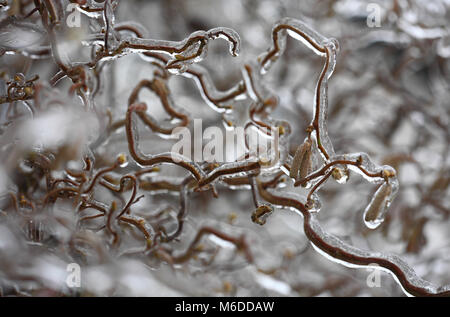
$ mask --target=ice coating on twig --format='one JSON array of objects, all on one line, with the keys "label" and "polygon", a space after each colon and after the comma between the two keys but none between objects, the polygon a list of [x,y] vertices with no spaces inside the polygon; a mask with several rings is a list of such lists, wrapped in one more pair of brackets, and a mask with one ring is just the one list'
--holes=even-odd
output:
[{"label": "ice coating on twig", "polygon": [[223,39],[227,41],[229,45],[229,52],[232,56],[236,57],[239,55],[240,51],[240,37],[238,33],[232,29],[230,28],[222,27],[218,27],[210,30],[207,33],[208,38],[209,38],[213,40],[219,38]]},{"label": "ice coating on twig", "polygon": [[[114,14],[118,1],[89,1],[77,8],[89,17],[89,32],[84,42],[91,52],[90,62],[74,62],[64,56],[68,50],[61,47],[65,13],[59,1],[45,0],[23,20],[41,19],[49,46],[33,45],[24,49],[0,49],[0,53],[28,55],[33,59],[53,56],[52,62],[57,68],[49,84],[65,89],[59,82],[65,77],[72,81],[69,92],[79,99],[87,111],[94,110],[102,129],[101,136],[88,148],[79,162],[69,162],[70,168],[64,171],[53,171],[51,164],[56,154],[34,149],[17,166],[17,172],[32,175],[35,168],[41,172],[36,189],[15,181],[16,187],[2,199],[0,218],[12,211],[17,216],[43,208],[45,215],[56,202],[73,206],[78,229],[87,229],[86,222],[100,220],[101,227],[91,234],[116,256],[118,249],[128,248],[130,242],[145,242],[145,248],[130,248],[118,255],[139,254],[159,265],[164,261],[176,271],[182,265],[187,272],[200,263],[212,271],[220,265],[213,263],[219,248],[212,252],[199,242],[205,234],[223,243],[228,241],[241,251],[246,250],[245,238],[228,235],[228,228],[223,223],[222,210],[210,210],[199,217],[187,214],[187,207],[193,191],[208,203],[207,191],[211,190],[216,199],[222,187],[251,190],[256,210],[252,208],[245,218],[250,227],[258,229],[250,220],[262,226],[273,212],[272,205],[289,208],[303,215],[305,233],[317,250],[336,261],[350,265],[371,266],[373,262],[389,269],[408,293],[416,295],[450,295],[448,286],[438,289],[417,277],[407,264],[394,256],[357,249],[327,233],[320,226],[315,215],[321,208],[319,191],[331,177],[343,185],[349,177],[349,168],[379,187],[364,214],[364,220],[369,229],[379,226],[399,186],[395,170],[387,165],[379,166],[364,153],[336,154],[327,132],[328,84],[335,67],[338,44],[336,40],[326,38],[301,21],[290,18],[281,19],[273,26],[270,48],[257,59],[243,65],[241,75],[225,77],[216,87],[207,69],[196,64],[206,57],[209,41],[220,38],[228,42],[228,51],[233,57],[239,53],[239,35],[231,29],[221,28],[195,32],[180,41],[149,40],[146,28],[134,22],[115,23]],[[216,113],[206,114],[209,109],[199,109],[209,122],[224,123],[229,132],[244,126],[246,152],[232,163],[208,163],[196,158],[195,162],[177,153],[159,152],[153,139],[140,145],[137,126],[143,124],[157,137],[167,138],[173,128],[188,127],[191,120],[189,113],[175,104],[167,87],[168,79],[180,75],[194,80],[203,99]],[[305,44],[324,65],[318,71],[314,101],[314,116],[310,126],[302,126],[295,139],[301,144],[290,144],[291,124],[271,117],[278,105],[280,100],[288,109],[296,94],[278,85],[281,99],[271,89],[273,76],[266,82],[265,75],[285,51],[288,35]],[[57,90],[43,91],[43,82],[35,82],[20,74],[13,80],[6,74],[9,80],[1,96],[2,103],[10,103],[13,110],[23,103],[24,109],[7,117],[11,120],[31,116],[41,107],[65,106],[65,95],[55,99]],[[150,71],[139,73],[150,79],[130,78],[133,85],[127,104],[115,104],[125,91],[114,86],[117,75],[115,58],[135,52],[149,63]],[[44,246],[42,238],[48,229],[40,216],[23,218],[27,226],[24,231],[29,243]],[[179,207],[153,208],[158,199],[153,199],[156,193],[168,193],[179,198]],[[158,97],[165,113],[162,120],[153,118],[154,103],[138,93],[145,87]],[[248,132],[255,132],[266,139],[275,141],[275,146],[259,145],[256,151],[247,142]],[[83,255],[82,232],[74,232],[67,250]],[[131,163],[122,154],[112,164],[109,155],[113,144],[119,147],[127,144]],[[189,236],[192,226],[199,233],[181,256],[174,246]],[[280,65],[288,69],[282,74],[272,74],[290,89],[291,66],[302,66],[297,62]],[[215,222],[225,233],[218,232],[215,228],[196,226],[203,216],[215,216],[220,213]],[[198,102],[196,92],[183,95],[189,108]],[[167,176],[180,172],[170,166],[153,167],[160,164],[175,164],[184,169],[182,178]],[[144,195],[136,197],[137,191],[146,191],[150,200],[136,204]],[[106,203],[99,201],[109,193],[120,200]],[[263,240],[269,237],[264,230],[259,230],[257,238]],[[225,216],[231,224],[238,217],[233,212]],[[3,149],[7,153],[15,145],[11,140]],[[250,236],[251,247],[257,249],[258,240]],[[91,247],[95,244],[86,235],[83,242]],[[387,46],[398,43],[391,38],[383,41]],[[306,188],[293,188],[289,174],[296,184]],[[185,37],[173,27],[173,36]],[[445,123],[437,120],[436,124],[444,131]],[[305,114],[304,109],[295,109],[296,114]],[[144,155],[141,149],[153,153],[157,155]],[[103,230],[107,239],[95,233]],[[359,75],[366,69],[358,69],[354,74]],[[337,139],[341,146],[343,142],[341,134]],[[204,257],[213,254],[206,264]],[[213,64],[211,71],[220,71]],[[31,69],[24,65],[24,74]],[[224,81],[232,78],[231,86]],[[343,43],[349,43],[342,33]],[[358,36],[365,46],[364,36]],[[257,264],[250,269],[260,270]],[[230,89],[218,91],[226,85]],[[105,94],[111,89],[111,97]],[[247,230],[250,235],[257,231]],[[287,254],[285,260],[294,256]]]},{"label": "ice coating on twig", "polygon": [[[375,262],[391,271],[398,280],[407,293],[418,294],[435,294],[448,291],[449,287],[438,289],[417,276],[414,272],[406,263],[396,256],[374,252],[364,251],[346,244],[337,238],[325,232],[320,226],[313,212],[317,211],[321,207],[316,192],[331,174],[339,182],[344,183],[348,178],[347,168],[354,170],[370,182],[381,185],[364,213],[364,219],[367,226],[374,229],[383,221],[384,216],[398,189],[398,183],[395,170],[389,166],[381,166],[374,164],[366,153],[358,153],[339,155],[335,154],[332,143],[328,136],[327,127],[328,95],[328,81],[334,71],[339,45],[335,39],[327,39],[308,29],[301,23],[297,23],[287,18],[274,26],[272,36],[273,43],[268,52],[259,57],[263,74],[285,49],[286,34],[283,30],[290,30],[289,36],[294,34],[304,39],[312,46],[312,50],[326,57],[325,63],[316,86],[314,110],[314,118],[311,124],[310,137],[316,141],[318,148],[324,159],[325,166],[307,176],[305,171],[295,183],[304,185],[312,181],[314,184],[303,206],[291,198],[285,199],[286,193],[276,199],[263,194],[267,201],[284,207],[288,206],[295,208],[303,214],[305,231],[310,240],[316,247],[335,259],[349,263],[367,265],[371,262]],[[304,163],[306,151],[305,142],[298,150],[291,162],[290,177],[296,177],[302,167],[307,170]],[[259,99],[255,92],[249,95],[255,100]],[[250,75],[245,82],[247,86],[251,86]]]},{"label": "ice coating on twig", "polygon": [[[310,173],[312,165],[311,157],[312,153],[311,146],[312,148],[312,143],[310,139],[306,139],[297,149],[294,155],[291,165],[290,173],[290,177],[296,180],[304,178]],[[302,184],[305,185],[307,184]]]},{"label": "ice coating on twig", "polygon": [[429,295],[450,296],[450,285],[439,287],[434,286],[433,284],[419,277],[411,267],[404,261],[396,255],[392,254],[364,250],[351,245],[332,235],[325,231],[320,224],[317,218],[317,214],[308,210],[301,202],[302,198],[296,193],[273,190],[268,191],[264,190],[259,186],[260,193],[264,199],[270,202],[274,205],[284,208],[289,208],[299,213],[303,216],[303,225],[305,233],[310,241],[320,253],[335,262],[354,267],[365,267],[374,264],[381,266],[391,272],[396,280],[401,286],[403,291],[409,295]]},{"label": "ice coating on twig", "polygon": [[244,93],[245,86],[243,81],[238,82],[235,86],[225,91],[219,91],[215,86],[208,71],[203,67],[199,65],[191,65],[187,71],[181,74],[181,75],[185,77],[194,79],[200,92],[202,97],[209,106],[214,110],[218,112],[222,112],[226,111],[228,107],[225,104],[230,103],[235,99],[243,98],[242,97]]},{"label": "ice coating on twig", "polygon": [[260,105],[270,102],[274,103],[276,105],[278,102],[276,95],[271,92],[264,84],[260,70],[261,69],[261,65],[255,62],[251,62],[245,65],[242,69],[242,73],[246,88],[247,88],[247,92],[251,99]]},{"label": "ice coating on twig", "polygon": [[364,212],[364,221],[367,227],[371,229],[377,228],[384,220],[385,215],[396,193],[397,186],[393,185],[389,182],[385,182],[380,186],[374,194],[372,199],[366,208]]},{"label": "ice coating on twig", "polygon": [[212,182],[217,180],[221,178],[238,177],[242,177],[250,175],[259,172],[261,166],[259,162],[253,161],[250,163],[246,161],[242,161],[244,162],[240,162],[226,163],[222,164],[206,175],[206,177],[200,180],[198,186],[201,187]]},{"label": "ice coating on twig", "polygon": [[271,137],[273,141],[267,154],[267,160],[263,162],[262,167],[261,174],[265,174],[270,173],[280,168],[286,161],[288,157],[289,139],[292,133],[292,129],[288,121],[282,120],[278,120],[268,116],[266,121],[272,128],[274,133]]},{"label": "ice coating on twig", "polygon": [[263,225],[266,223],[268,217],[272,214],[273,210],[273,209],[270,205],[266,204],[264,204],[255,209],[251,216],[252,221],[257,224],[262,226]]},{"label": "ice coating on twig", "polygon": [[284,52],[286,45],[287,35],[289,35],[295,39],[300,41],[313,50],[316,54],[323,55],[324,51],[322,43],[326,38],[301,21],[293,18],[286,17],[275,23],[272,29],[272,41],[271,46],[267,52],[258,57],[258,61],[262,64],[261,72],[264,73],[268,71],[271,66]]},{"label": "ice coating on twig", "polygon": [[383,171],[390,171],[393,177],[395,178],[395,170],[391,166],[385,165],[378,165],[374,163],[368,154],[363,152],[357,153],[341,154],[333,156],[332,161],[347,161],[352,163],[348,164],[347,162],[347,167],[353,171],[359,174],[369,182],[375,184],[381,184],[384,180],[383,175]]},{"label": "ice coating on twig", "polygon": [[151,241],[154,237],[155,233],[154,229],[150,224],[146,222],[144,218],[139,216],[133,215],[123,215],[118,219],[125,222],[139,224],[139,228],[144,235],[146,239],[150,240]]}]

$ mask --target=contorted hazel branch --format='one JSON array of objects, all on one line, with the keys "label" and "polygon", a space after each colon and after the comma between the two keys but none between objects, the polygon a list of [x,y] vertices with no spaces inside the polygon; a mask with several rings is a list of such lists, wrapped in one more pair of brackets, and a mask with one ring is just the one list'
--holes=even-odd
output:
[{"label": "contorted hazel branch", "polygon": [[441,287],[437,287],[417,276],[413,269],[409,267],[406,263],[396,255],[362,250],[348,244],[323,230],[318,221],[316,214],[308,211],[304,204],[296,199],[277,193],[270,192],[259,185],[259,191],[261,196],[269,202],[275,205],[283,207],[291,207],[298,211],[303,217],[304,225],[304,231],[311,243],[320,251],[345,264],[352,264],[362,266],[368,266],[375,263],[386,269],[396,277],[406,293],[415,296],[450,296],[450,285]]},{"label": "contorted hazel branch", "polygon": [[272,30],[272,45],[269,50],[258,58],[261,68],[261,73],[267,72],[273,63],[277,61],[284,51],[286,46],[287,34],[304,43],[315,53],[325,57],[325,63],[316,86],[314,102],[314,117],[311,125],[313,128],[309,132],[315,131],[315,136],[317,141],[317,145],[322,155],[327,161],[334,153],[334,151],[324,123],[327,119],[328,104],[327,91],[328,81],[334,70],[337,55],[339,48],[337,40],[333,39],[328,39],[311,28],[301,21],[290,18],[284,18],[275,24]]},{"label": "contorted hazel branch", "polygon": [[[192,173],[193,176],[198,180],[200,180],[204,174],[202,169],[197,164],[190,161],[186,158],[176,153],[163,153],[151,156],[145,156],[141,154],[138,154],[138,148],[137,148],[139,140],[137,133],[136,123],[133,122],[132,114],[136,112],[143,112],[147,110],[146,104],[133,104],[128,107],[126,118],[126,130],[129,150],[130,154],[137,163],[143,166],[151,166],[163,163],[170,163],[178,165],[185,168]],[[174,156],[179,159],[174,160]]]},{"label": "contorted hazel branch", "polygon": [[[146,29],[134,21],[116,23],[114,13],[119,1],[70,1],[82,5],[77,9],[88,17],[90,34],[81,43],[89,48],[91,55],[87,61],[71,62],[64,58],[60,37],[66,15],[59,0],[35,0],[29,4],[35,8],[20,13],[30,22],[39,17],[44,29],[9,18],[12,26],[46,33],[43,38],[50,46],[39,46],[39,51],[4,47],[5,52],[44,59],[49,58],[59,69],[50,81],[53,90],[46,91],[47,95],[63,87],[57,83],[66,76],[73,81],[67,90],[69,94],[77,93],[88,110],[93,110],[105,129],[94,145],[89,145],[83,154],[84,167],[79,170],[66,169],[60,173],[52,168],[53,154],[33,152],[21,174],[26,179],[7,194],[8,202],[5,210],[28,222],[36,216],[47,216],[41,210],[47,211],[63,202],[72,207],[78,219],[76,228],[68,240],[67,249],[83,258],[89,255],[83,249],[90,248],[104,260],[104,254],[109,248],[112,256],[137,253],[150,262],[162,260],[171,264],[184,264],[188,272],[191,260],[204,251],[201,242],[208,235],[212,241],[225,240],[243,252],[249,265],[256,265],[251,252],[252,244],[246,242],[242,235],[233,236],[222,226],[205,225],[201,221],[191,221],[188,209],[189,200],[204,195],[203,191],[211,189],[216,199],[223,187],[234,190],[251,190],[254,207],[245,219],[262,227],[274,212],[274,206],[292,208],[303,216],[305,234],[318,251],[348,265],[366,266],[375,263],[393,274],[407,293],[414,295],[449,296],[449,286],[438,288],[419,278],[406,263],[396,256],[361,250],[342,241],[323,230],[316,217],[320,207],[319,190],[331,178],[345,184],[351,169],[378,187],[364,212],[363,220],[367,227],[374,229],[380,225],[398,189],[397,174],[389,165],[376,166],[366,153],[336,154],[327,130],[328,95],[327,86],[335,67],[339,46],[337,41],[323,36],[301,21],[290,18],[281,19],[272,27],[270,48],[258,58],[244,63],[239,79],[234,77],[229,89],[221,91],[215,87],[208,69],[197,64],[205,58],[210,41],[221,38],[228,42],[230,55],[237,56],[240,48],[240,37],[233,29],[221,28],[193,32],[181,41],[149,40]],[[194,162],[186,157],[170,152],[149,155],[141,152],[150,150],[139,144],[138,126],[140,122],[158,136],[170,135],[174,127],[189,127],[190,114],[175,103],[168,85],[170,78],[179,75],[194,80],[204,102],[221,115],[227,129],[235,129],[238,122],[245,130],[245,154],[234,162],[220,163]],[[270,114],[279,104],[279,99],[265,82],[265,76],[284,53],[288,35],[304,44],[321,58],[323,65],[318,74],[312,103],[314,114],[293,156],[289,155],[289,137],[292,131],[290,122],[273,119]],[[153,76],[139,81],[125,93],[129,95],[125,114],[114,112],[116,96],[105,94],[107,84],[114,86],[114,67],[117,57],[137,53],[151,70]],[[39,103],[46,108],[45,85],[19,74],[7,84],[7,91],[0,101],[12,104],[23,103],[40,110]],[[252,161],[255,155],[250,145],[249,131],[276,140],[276,163],[270,165],[262,160]],[[143,192],[150,197],[161,193],[179,196],[178,206],[159,206],[155,210],[147,204],[138,204]],[[137,163],[126,166],[126,157],[122,155],[112,162],[108,156],[114,149],[116,138],[124,134],[131,158]],[[153,107],[142,92],[147,89],[157,97],[171,123],[160,123],[154,116]],[[28,240],[42,243],[45,231],[40,223],[27,222]],[[183,251],[177,250],[177,242],[185,240],[188,233],[193,239]],[[183,168],[179,177],[167,176],[174,164]],[[129,246],[135,239],[141,246],[135,250]],[[266,232],[251,224],[261,235]],[[167,164],[159,171],[158,164]],[[100,225],[93,230],[89,225]],[[294,182],[294,188],[285,184]],[[125,133],[119,129],[125,125]],[[305,195],[297,195],[301,190]]]},{"label": "contorted hazel branch", "polygon": [[172,264],[183,263],[190,259],[196,252],[196,248],[198,244],[201,240],[203,236],[209,235],[213,235],[223,240],[234,244],[238,252],[242,252],[249,263],[253,263],[253,258],[248,246],[243,236],[238,238],[232,237],[213,228],[209,227],[202,227],[197,233],[197,234],[185,252],[177,256],[172,256],[168,254],[162,249],[156,250],[157,254],[163,258],[167,259],[168,262]]}]

